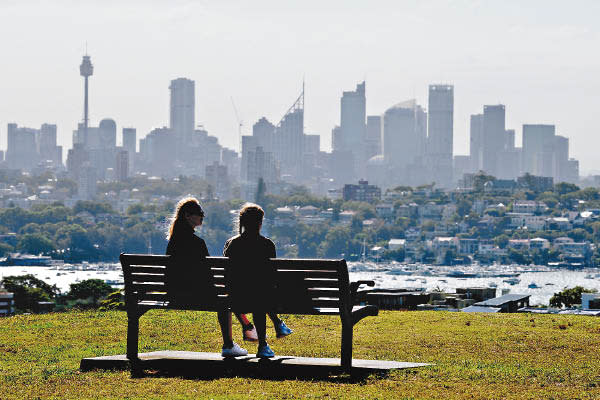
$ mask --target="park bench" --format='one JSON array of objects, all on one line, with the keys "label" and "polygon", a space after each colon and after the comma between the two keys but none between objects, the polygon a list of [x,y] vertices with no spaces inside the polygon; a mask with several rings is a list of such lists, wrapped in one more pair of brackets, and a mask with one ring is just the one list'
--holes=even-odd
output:
[{"label": "park bench", "polygon": [[[340,316],[342,328],[341,347],[341,366],[343,370],[350,371],[352,366],[352,350],[353,326],[366,316],[377,316],[378,308],[372,305],[360,306],[354,304],[359,285],[374,286],[373,281],[350,282],[346,260],[302,259],[282,259],[276,258],[268,260],[274,272],[275,285],[280,294],[275,296],[274,311],[283,314],[326,315]],[[229,309],[226,277],[231,264],[228,257],[208,257],[199,265],[191,268],[208,268],[215,290],[216,298],[202,304],[185,304],[180,301],[172,302],[167,290],[168,266],[172,261],[170,256],[121,254],[120,259],[123,268],[125,287],[125,302],[128,320],[127,337],[127,357],[133,369],[138,357],[139,318],[147,311],[153,309],[168,309],[210,311]]]}]

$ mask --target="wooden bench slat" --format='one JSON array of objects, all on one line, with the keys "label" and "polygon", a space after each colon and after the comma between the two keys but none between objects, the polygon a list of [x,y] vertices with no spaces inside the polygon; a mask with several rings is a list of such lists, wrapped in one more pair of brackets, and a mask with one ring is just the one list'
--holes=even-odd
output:
[{"label": "wooden bench slat", "polygon": [[123,269],[125,272],[134,273],[138,273],[159,274],[166,274],[166,267],[164,266],[152,266],[136,265],[132,265]]},{"label": "wooden bench slat", "polygon": [[167,288],[165,284],[147,283],[135,283],[129,286],[134,292],[147,292],[151,291],[166,292]]},{"label": "wooden bench slat", "polygon": [[166,292],[164,293],[142,293],[137,296],[138,302],[142,302],[147,300],[154,301],[159,301],[166,302],[170,301],[170,296],[168,296]]},{"label": "wooden bench slat", "polygon": [[304,287],[317,288],[338,288],[339,290],[340,282],[336,280],[322,279],[318,279],[307,278],[303,279],[302,284],[306,286]]},{"label": "wooden bench slat", "polygon": [[320,289],[310,288],[306,290],[308,296],[309,296],[314,299],[315,298],[325,297],[326,298],[334,298],[339,299],[341,294],[339,289]]},{"label": "wooden bench slat", "polygon": [[140,265],[147,265],[151,266],[162,265],[167,265],[171,257],[164,255],[136,255],[122,254],[120,258],[122,264],[133,265],[133,264]]},{"label": "wooden bench slat", "polygon": [[340,274],[336,271],[318,270],[279,270],[279,269],[275,271],[275,275],[284,279],[289,276],[290,277],[301,277],[302,279],[306,278],[325,279],[333,279],[337,280]]},{"label": "wooden bench slat", "polygon": [[144,274],[134,273],[136,274],[131,274],[129,280],[135,283],[144,282],[165,282],[166,280],[166,275],[162,274],[161,275],[155,274]]}]

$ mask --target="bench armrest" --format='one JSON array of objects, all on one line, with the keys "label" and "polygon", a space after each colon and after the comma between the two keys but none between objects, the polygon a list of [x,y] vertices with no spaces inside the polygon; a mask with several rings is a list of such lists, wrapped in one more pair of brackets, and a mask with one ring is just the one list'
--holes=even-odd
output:
[{"label": "bench armrest", "polygon": [[357,292],[359,288],[362,284],[366,284],[367,286],[374,287],[375,283],[374,281],[370,280],[359,280],[361,281],[351,282],[350,285],[350,289],[351,295],[353,295]]}]

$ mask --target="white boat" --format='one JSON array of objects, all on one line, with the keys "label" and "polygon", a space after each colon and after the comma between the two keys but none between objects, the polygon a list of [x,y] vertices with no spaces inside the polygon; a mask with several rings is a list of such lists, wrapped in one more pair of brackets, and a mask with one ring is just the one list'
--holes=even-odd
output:
[{"label": "white boat", "polygon": [[528,288],[533,289],[537,289],[541,287],[539,286],[535,283],[535,282],[531,282],[528,286]]},{"label": "white boat", "polygon": [[493,282],[489,282],[488,285],[488,287],[492,288],[496,288],[498,286],[497,283]]},{"label": "white boat", "polygon": [[511,278],[505,279],[502,281],[511,285],[514,285],[520,283],[520,279],[519,279],[515,277]]}]

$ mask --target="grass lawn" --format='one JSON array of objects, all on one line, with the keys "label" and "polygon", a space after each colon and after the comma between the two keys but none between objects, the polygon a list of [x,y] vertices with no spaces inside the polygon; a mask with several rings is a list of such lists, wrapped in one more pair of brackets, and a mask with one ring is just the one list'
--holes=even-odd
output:
[{"label": "grass lawn", "polygon": [[[74,312],[39,315],[28,315],[0,318],[0,399],[71,398],[214,398],[290,399],[295,398],[438,398],[529,399],[600,398],[600,319],[594,317],[514,314],[484,314],[433,312],[380,312],[380,316],[366,318],[355,327],[354,358],[436,363],[434,366],[392,372],[386,376],[372,376],[357,381],[343,375],[324,378],[267,379],[254,376],[227,376],[207,379],[164,376],[150,373],[144,378],[132,379],[127,371],[95,371],[82,373],[78,369],[81,358],[125,353],[126,333],[126,314],[122,312]],[[152,310],[141,318],[140,335],[140,352],[159,350],[220,351],[220,337],[215,313]],[[316,357],[340,357],[340,318],[296,316],[283,317],[295,333],[286,339],[269,341],[277,354]],[[234,339],[242,344],[240,326],[234,322]],[[246,345],[250,352],[256,352],[256,344]],[[275,336],[270,326],[269,335]]]}]

